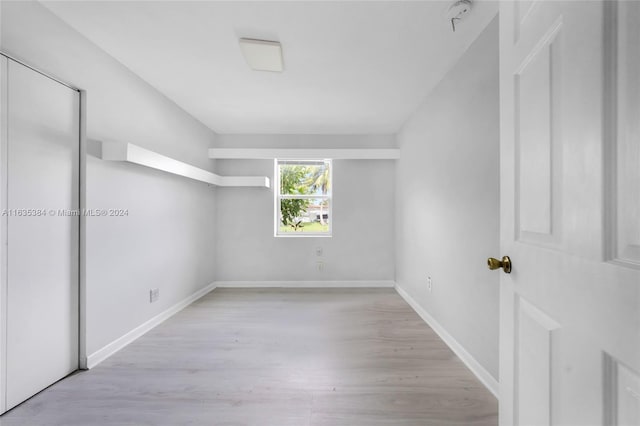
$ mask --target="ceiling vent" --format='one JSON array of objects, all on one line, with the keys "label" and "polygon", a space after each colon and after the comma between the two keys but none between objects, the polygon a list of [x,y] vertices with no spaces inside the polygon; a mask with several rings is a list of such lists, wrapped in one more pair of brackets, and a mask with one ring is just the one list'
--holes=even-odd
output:
[{"label": "ceiling vent", "polygon": [[242,52],[248,64],[253,70],[260,71],[283,72],[283,59],[282,50],[280,42],[245,38],[241,38],[239,42]]}]

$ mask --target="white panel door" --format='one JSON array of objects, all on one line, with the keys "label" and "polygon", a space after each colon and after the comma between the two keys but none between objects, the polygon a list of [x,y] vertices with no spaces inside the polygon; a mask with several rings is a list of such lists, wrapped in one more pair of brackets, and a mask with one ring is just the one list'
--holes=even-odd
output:
[{"label": "white panel door", "polygon": [[500,3],[501,172],[501,255],[509,255],[513,263],[512,274],[501,274],[500,359],[500,424],[504,426],[586,425],[639,425],[640,401],[640,35],[640,3],[605,1],[507,1]]},{"label": "white panel door", "polygon": [[6,407],[8,410],[78,368],[78,216],[65,214],[78,208],[79,111],[79,93],[9,59],[6,71],[7,92],[6,181],[7,232],[6,317]]}]

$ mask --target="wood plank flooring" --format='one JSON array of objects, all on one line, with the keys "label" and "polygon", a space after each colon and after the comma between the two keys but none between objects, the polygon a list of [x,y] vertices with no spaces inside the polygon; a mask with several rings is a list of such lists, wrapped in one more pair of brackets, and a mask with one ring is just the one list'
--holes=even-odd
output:
[{"label": "wood plank flooring", "polygon": [[37,395],[0,418],[1,426],[52,425],[88,425],[327,426],[396,426],[497,425],[497,401],[393,289],[216,289],[95,368],[69,377]]}]

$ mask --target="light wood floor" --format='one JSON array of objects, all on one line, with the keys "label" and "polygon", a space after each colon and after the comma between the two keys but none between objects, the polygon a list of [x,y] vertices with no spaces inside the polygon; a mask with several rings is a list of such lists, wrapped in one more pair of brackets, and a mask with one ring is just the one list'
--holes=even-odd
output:
[{"label": "light wood floor", "polygon": [[393,289],[216,289],[92,370],[76,374],[56,384],[0,418],[0,425],[83,425],[109,425],[306,426],[358,426],[497,425],[497,401]]}]

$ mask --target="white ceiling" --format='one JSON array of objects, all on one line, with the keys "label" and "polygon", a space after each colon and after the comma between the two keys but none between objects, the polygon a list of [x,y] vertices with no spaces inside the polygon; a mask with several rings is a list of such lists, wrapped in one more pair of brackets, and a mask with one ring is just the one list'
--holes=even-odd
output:
[{"label": "white ceiling", "polygon": [[[496,14],[497,4],[491,1],[476,1],[472,13],[453,32],[444,15],[451,1],[360,1],[261,1],[257,2],[229,1],[164,2],[156,1],[56,1],[43,3],[54,13],[217,133],[370,134],[397,132],[409,116]],[[237,44],[240,37],[276,40],[282,43],[285,68],[283,73],[257,72],[248,67]]]}]

